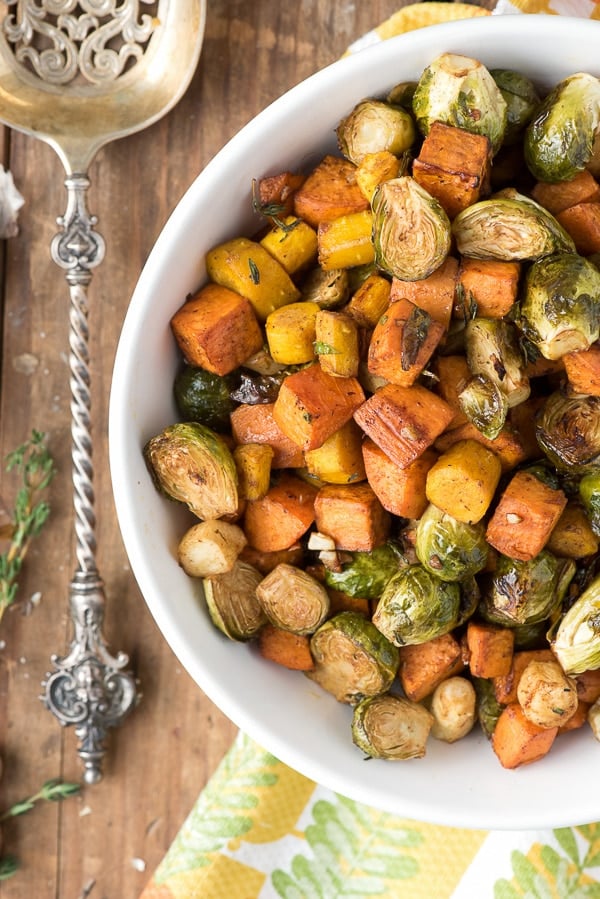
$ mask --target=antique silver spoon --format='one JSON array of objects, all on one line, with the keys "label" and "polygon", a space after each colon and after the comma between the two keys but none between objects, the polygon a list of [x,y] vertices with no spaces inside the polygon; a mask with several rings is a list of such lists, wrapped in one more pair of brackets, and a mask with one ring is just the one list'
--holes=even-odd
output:
[{"label": "antique silver spoon", "polygon": [[70,293],[70,373],[73,495],[77,568],[70,584],[69,605],[74,634],[67,655],[51,657],[54,668],[43,683],[42,701],[62,725],[75,725],[86,784],[101,780],[107,728],[118,725],[138,701],[137,680],[126,667],[130,659],[124,654],[110,655],[102,631],[105,604],[104,585],[97,569],[93,481],[87,289],[92,279],[92,269],[101,263],[106,248],[103,238],[93,229],[98,220],[87,211],[86,194],[90,183],[87,172],[96,152],[108,142],[127,136],[155,122],[175,105],[188,87],[197,65],[204,33],[206,0],[6,0],[0,14],[0,119],[5,125],[47,142],[58,153],[66,173],[67,204],[65,214],[57,219],[60,230],[51,243],[52,260],[64,270]]}]

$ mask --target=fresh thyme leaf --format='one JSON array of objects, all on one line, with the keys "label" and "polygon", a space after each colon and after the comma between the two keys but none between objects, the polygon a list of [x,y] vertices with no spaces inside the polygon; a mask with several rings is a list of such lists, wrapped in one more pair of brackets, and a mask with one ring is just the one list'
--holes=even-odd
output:
[{"label": "fresh thyme leaf", "polygon": [[9,818],[19,816],[26,813],[34,808],[37,802],[42,801],[61,801],[80,792],[80,785],[75,783],[63,782],[56,779],[52,779],[45,782],[38,792],[24,800],[19,801],[13,805],[0,816],[0,822]]},{"label": "fresh thyme leaf", "polygon": [[419,307],[415,306],[405,323],[402,334],[401,357],[401,366],[403,371],[407,371],[416,361],[420,350],[427,336],[431,321],[431,316],[424,310]]},{"label": "fresh thyme leaf", "polygon": [[8,855],[0,858],[0,881],[5,880],[13,876],[18,869],[18,861],[13,855]]},{"label": "fresh thyme leaf", "polygon": [[273,203],[267,204],[261,204],[259,195],[257,179],[252,179],[252,206],[255,212],[262,216],[271,220],[272,224],[278,227],[287,234],[300,224],[300,219],[296,219],[289,223],[284,222],[282,216],[285,212],[285,205]]},{"label": "fresh thyme leaf", "polygon": [[338,354],[339,351],[329,344],[322,341],[315,341],[313,344],[314,352],[318,355],[325,355]]},{"label": "fresh thyme leaf", "polygon": [[257,266],[250,257],[248,261],[250,271],[250,275],[252,282],[256,285],[260,284],[260,274],[259,270]]}]

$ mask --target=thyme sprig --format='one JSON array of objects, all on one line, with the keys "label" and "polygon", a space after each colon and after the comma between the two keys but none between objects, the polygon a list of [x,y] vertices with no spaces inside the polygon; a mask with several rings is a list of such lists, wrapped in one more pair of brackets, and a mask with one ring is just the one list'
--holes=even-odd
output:
[{"label": "thyme sprig", "polygon": [[45,444],[45,434],[33,429],[30,439],[11,452],[6,459],[6,470],[9,472],[16,469],[20,475],[22,483],[16,495],[8,534],[10,542],[7,550],[0,555],[0,622],[8,607],[15,602],[18,589],[18,580],[24,560],[32,540],[39,534],[48,517],[50,510],[49,504],[39,497],[51,481],[55,471],[53,459]]}]

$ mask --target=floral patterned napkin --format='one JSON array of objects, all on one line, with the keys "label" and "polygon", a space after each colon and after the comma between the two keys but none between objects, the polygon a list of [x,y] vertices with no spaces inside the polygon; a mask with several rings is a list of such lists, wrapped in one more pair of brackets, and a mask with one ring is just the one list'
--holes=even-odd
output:
[{"label": "floral patterned napkin", "polygon": [[[392,899],[574,899],[600,899],[600,823],[545,831],[488,831],[451,828],[400,818],[368,807],[330,791],[289,768],[240,732],[214,775],[203,790],[166,855],[139,899],[335,899],[341,897]],[[350,46],[348,53],[404,32],[445,21],[491,14],[487,9],[463,3],[422,2],[406,7]],[[521,12],[578,16],[600,20],[600,4],[584,0],[499,0],[493,14]]]}]

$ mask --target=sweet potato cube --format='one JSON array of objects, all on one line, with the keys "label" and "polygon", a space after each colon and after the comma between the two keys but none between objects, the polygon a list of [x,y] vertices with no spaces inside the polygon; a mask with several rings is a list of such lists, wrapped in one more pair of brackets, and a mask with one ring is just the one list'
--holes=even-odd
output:
[{"label": "sweet potato cube", "polygon": [[506,705],[517,701],[517,690],[521,676],[528,664],[532,661],[542,662],[555,661],[555,657],[551,650],[522,650],[514,653],[510,669],[506,674],[493,676],[493,685],[495,697],[499,703]]},{"label": "sweet potato cube", "polygon": [[600,396],[600,344],[594,344],[589,349],[574,353],[565,354],[562,358],[569,383],[575,392],[595,396]]},{"label": "sweet potato cube", "polygon": [[357,485],[346,485],[340,486],[326,485],[319,490],[314,505],[316,526],[319,532],[327,535],[334,540],[338,549],[350,551],[369,551],[385,542],[390,530],[390,516],[383,508],[369,484],[362,483]]},{"label": "sweet potato cube", "polygon": [[531,190],[531,196],[554,216],[566,209],[581,203],[600,202],[600,186],[588,170],[582,170],[572,180],[555,183],[537,182]]},{"label": "sweet potato cube", "polygon": [[275,552],[288,549],[298,542],[314,521],[314,506],[317,489],[296,476],[287,474],[282,476],[279,482],[270,488],[266,495],[261,499],[247,503],[244,519],[244,529],[249,545],[262,552]]},{"label": "sweet potato cube", "polygon": [[215,284],[207,284],[178,310],[171,319],[171,329],[184,356],[189,363],[221,376],[230,373],[261,348],[263,340],[260,329],[250,301],[233,291]]},{"label": "sweet potato cube", "polygon": [[374,273],[367,277],[353,295],[345,308],[345,312],[355,320],[358,326],[373,329],[386,310],[390,302],[391,285],[389,280],[381,275]]},{"label": "sweet potato cube", "polygon": [[452,355],[444,356],[440,355],[436,360],[434,369],[438,379],[437,391],[454,411],[454,415],[447,429],[451,429],[470,421],[460,407],[458,397],[472,376],[465,356],[459,355]]},{"label": "sweet potato cube", "polygon": [[300,447],[286,436],[280,429],[273,416],[274,403],[253,405],[242,404],[233,411],[230,418],[233,437],[236,444],[265,444],[271,447],[273,451],[271,467],[277,469],[302,467],[304,463],[304,455]]},{"label": "sweet potato cube", "polygon": [[440,456],[427,474],[426,490],[428,501],[460,521],[468,523],[477,523],[484,517],[492,500],[501,476],[501,465],[497,456],[481,444],[472,440],[464,440],[456,443]]},{"label": "sweet potato cube", "polygon": [[256,500],[262,498],[269,490],[272,464],[274,453],[273,448],[267,444],[250,443],[237,445],[232,453],[238,476],[238,493],[243,500]]},{"label": "sweet potato cube", "polygon": [[503,472],[510,471],[527,458],[527,453],[520,435],[509,426],[505,426],[494,440],[485,437],[471,422],[465,422],[446,431],[435,441],[435,447],[439,452],[444,453],[458,442],[468,439],[479,443],[493,452],[500,461]]},{"label": "sweet potato cube", "polygon": [[471,673],[474,677],[492,678],[508,674],[512,664],[514,645],[514,630],[469,620],[467,627],[467,645],[469,656],[469,666]]},{"label": "sweet potato cube", "polygon": [[432,319],[430,315],[407,299],[400,299],[391,304],[374,329],[368,350],[368,368],[370,373],[383,378],[390,383],[407,387],[413,384],[426,365],[445,332],[443,325]]},{"label": "sweet potato cube", "polygon": [[246,562],[254,567],[261,573],[265,575],[269,573],[281,564],[293,565],[299,567],[303,567],[304,561],[304,549],[300,543],[295,543],[287,549],[267,552],[260,551],[257,549],[248,545],[243,548],[239,556],[239,559]]},{"label": "sweet potato cube", "polygon": [[308,671],[315,667],[310,650],[310,640],[308,636],[296,634],[270,624],[266,624],[261,628],[258,638],[258,651],[262,657],[292,670]]},{"label": "sweet potato cube", "polygon": [[399,650],[400,663],[398,674],[403,689],[408,699],[418,702],[431,694],[441,682],[462,672],[465,666],[460,644],[452,634],[446,634],[421,644],[401,646]]},{"label": "sweet potato cube", "polygon": [[273,176],[263,177],[258,184],[258,200],[265,213],[277,214],[279,217],[288,216],[293,212],[293,198],[296,191],[301,187],[305,180],[305,175],[285,171]]},{"label": "sweet potato cube", "polygon": [[422,515],[428,504],[425,490],[427,474],[437,458],[437,454],[431,450],[427,450],[405,468],[400,468],[380,447],[368,438],[363,441],[362,451],[367,479],[382,505],[391,514],[410,519],[417,519]]},{"label": "sweet potato cube", "polygon": [[515,702],[507,706],[501,713],[492,736],[492,747],[502,766],[508,769],[514,769],[521,765],[532,763],[544,757],[550,750],[558,732],[558,728],[542,728],[531,722],[526,718],[519,703]]},{"label": "sweet potato cube", "polygon": [[479,316],[500,319],[507,315],[517,298],[521,265],[515,261],[483,260],[462,257],[458,275],[458,298],[454,308],[455,317],[468,320],[475,308]]},{"label": "sweet potato cube", "polygon": [[356,166],[344,158],[331,155],[327,155],[308,176],[303,184],[294,194],[294,213],[316,229],[321,222],[327,222],[346,215],[370,209],[370,203],[361,191],[356,180]]},{"label": "sweet potato cube", "polygon": [[566,722],[558,728],[558,735],[566,733],[584,726],[587,722],[587,718],[590,706],[590,703],[579,700],[576,710]]},{"label": "sweet potato cube", "polygon": [[507,423],[515,434],[519,437],[526,459],[536,460],[540,458],[542,454],[536,435],[537,414],[541,407],[546,403],[547,396],[531,394],[526,400],[510,408],[508,414]]},{"label": "sweet potato cube", "polygon": [[454,218],[459,212],[476,202],[489,191],[492,153],[490,143],[487,137],[471,133],[459,128],[438,122],[434,122],[422,145],[418,158],[414,160],[412,173],[415,180],[433,196],[437,199],[450,218]]},{"label": "sweet potato cube", "polygon": [[372,214],[370,210],[347,214],[330,221],[320,223],[318,229],[318,260],[322,269],[326,271],[349,268],[372,263],[374,259],[374,247],[371,236],[372,232]]},{"label": "sweet potato cube", "polygon": [[557,220],[573,239],[578,253],[585,256],[600,252],[600,202],[590,203],[586,202],[569,207],[556,215]]},{"label": "sweet potato cube", "polygon": [[390,301],[395,302],[402,299],[407,299],[422,309],[428,312],[434,321],[438,322],[446,331],[449,327],[454,306],[459,264],[457,259],[452,256],[448,256],[441,266],[426,278],[416,281],[404,281],[394,278],[391,285]]},{"label": "sweet potato cube", "polygon": [[287,377],[283,382],[273,408],[274,419],[287,437],[306,451],[322,446],[326,439],[338,430],[348,421],[364,401],[364,393],[360,384],[355,378],[334,377],[324,372],[319,364],[314,364]]},{"label": "sweet potato cube", "polygon": [[442,399],[420,385],[405,387],[392,384],[386,384],[378,390],[355,411],[354,418],[364,432],[378,446],[401,468],[405,468],[425,452],[445,429],[453,416],[453,411]]},{"label": "sweet potato cube", "polygon": [[527,561],[539,554],[546,544],[567,503],[567,498],[562,490],[550,487],[528,472],[520,471],[515,474],[505,489],[487,526],[486,539],[498,552],[521,561]]}]

